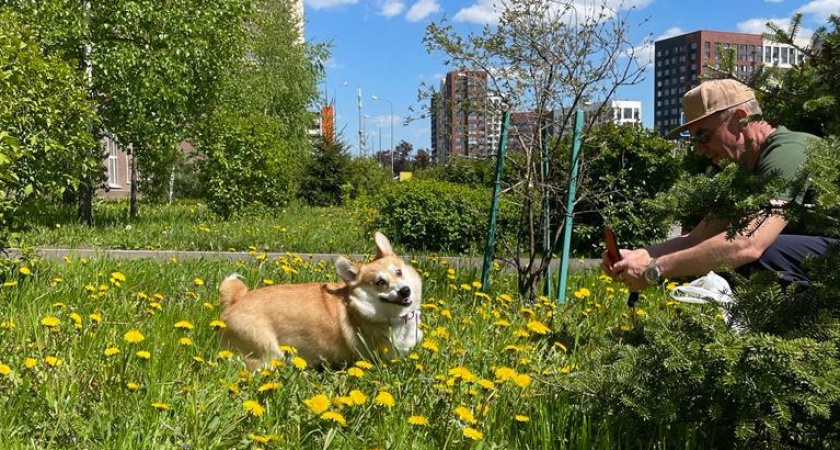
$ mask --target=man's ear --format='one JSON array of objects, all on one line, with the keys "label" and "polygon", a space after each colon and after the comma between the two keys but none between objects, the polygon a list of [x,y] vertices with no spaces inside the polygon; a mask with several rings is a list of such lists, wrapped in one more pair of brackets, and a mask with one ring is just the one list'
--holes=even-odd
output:
[{"label": "man's ear", "polygon": [[377,248],[377,254],[375,259],[381,258],[385,256],[395,256],[395,253],[394,253],[390,243],[386,236],[380,232],[375,232],[375,241]]},{"label": "man's ear", "polygon": [[749,122],[750,117],[748,113],[745,109],[740,108],[736,108],[733,115],[737,120],[741,127],[745,127]]},{"label": "man's ear", "polygon": [[336,271],[339,277],[344,280],[348,284],[354,283],[358,280],[359,274],[359,270],[357,266],[353,263],[344,257],[340,257],[336,260],[335,265]]}]

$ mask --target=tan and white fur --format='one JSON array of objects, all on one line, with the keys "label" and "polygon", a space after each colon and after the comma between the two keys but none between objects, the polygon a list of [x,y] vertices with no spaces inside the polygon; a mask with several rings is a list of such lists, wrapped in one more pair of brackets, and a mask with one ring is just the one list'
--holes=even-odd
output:
[{"label": "tan and white fur", "polygon": [[288,357],[279,348],[284,345],[296,348],[299,355],[312,365],[350,363],[379,353],[388,358],[406,355],[423,337],[420,325],[421,278],[415,269],[395,255],[387,238],[377,231],[375,238],[377,253],[375,259],[366,264],[358,264],[342,257],[336,259],[335,268],[343,283],[313,283],[269,286],[250,291],[236,274],[227,277],[220,285],[220,301],[223,309],[221,317],[227,326],[222,331],[222,347],[237,349],[243,357],[249,370],[260,368],[272,359],[282,360]]}]

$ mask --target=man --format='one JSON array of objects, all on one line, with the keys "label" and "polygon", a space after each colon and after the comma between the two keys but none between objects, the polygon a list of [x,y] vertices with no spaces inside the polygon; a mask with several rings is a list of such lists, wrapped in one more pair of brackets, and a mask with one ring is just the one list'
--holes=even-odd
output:
[{"label": "man", "polygon": [[[612,265],[605,251],[602,255],[602,265],[607,273],[626,284],[633,292],[657,284],[665,278],[697,277],[725,267],[732,267],[745,274],[757,269],[773,270],[778,273],[783,284],[798,283],[808,285],[810,281],[803,271],[801,263],[807,256],[824,254],[830,244],[838,241],[826,237],[785,234],[788,221],[781,215],[761,215],[754,218],[746,228],[753,232],[738,234],[732,239],[727,239],[727,220],[703,220],[687,234],[658,244],[632,250],[621,249],[623,260]],[[761,111],[752,89],[734,80],[710,80],[687,92],[682,100],[687,122],[668,133],[671,137],[688,129],[696,152],[711,159],[716,163],[723,159],[742,161],[748,169],[761,173],[775,173],[785,179],[791,180],[807,157],[808,140],[817,138],[809,134],[792,132],[781,126],[777,128],[760,119]],[[781,198],[780,201],[802,201],[801,198]]]}]

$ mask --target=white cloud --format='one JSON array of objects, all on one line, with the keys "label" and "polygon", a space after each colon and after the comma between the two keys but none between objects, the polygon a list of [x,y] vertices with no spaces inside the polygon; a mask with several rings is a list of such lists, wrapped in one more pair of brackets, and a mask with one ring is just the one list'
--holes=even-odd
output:
[{"label": "white cloud", "polygon": [[[500,16],[500,12],[504,9],[506,1],[516,1],[514,0],[479,0],[474,4],[458,11],[452,19],[456,22],[468,22],[480,24],[494,24],[498,22]],[[625,10],[633,8],[641,9],[650,4],[652,0],[578,0],[573,2],[575,10],[579,14],[586,17],[593,17],[606,13],[610,16],[616,12],[619,6]],[[556,5],[553,9],[556,13],[560,14],[560,6]]]},{"label": "white cloud", "polygon": [[479,0],[478,2],[471,6],[458,11],[452,19],[456,22],[467,22],[481,24],[497,23],[500,15],[494,6],[494,0]]},{"label": "white cloud", "polygon": [[[738,23],[736,27],[737,31],[744,33],[762,34],[770,31],[767,25],[768,22],[774,24],[783,30],[787,30],[790,26],[790,18],[754,18]],[[797,34],[797,38],[804,39],[810,39],[814,31],[812,28],[801,27],[800,28]]]},{"label": "white cloud", "polygon": [[441,8],[437,0],[420,0],[413,5],[412,5],[406,14],[406,19],[410,22],[418,22],[425,19],[432,14],[439,12]]},{"label": "white cloud", "polygon": [[330,69],[334,69],[343,68],[343,65],[337,60],[333,57],[329,57],[324,63],[324,67]]},{"label": "white cloud", "polygon": [[813,15],[815,20],[819,22],[826,22],[831,14],[837,14],[840,10],[840,0],[814,0],[798,9],[798,11],[806,15]]},{"label": "white cloud", "polygon": [[380,10],[380,14],[386,17],[391,17],[396,16],[400,14],[404,11],[406,6],[405,3],[400,0],[388,0],[382,4]]},{"label": "white cloud", "polygon": [[304,0],[306,5],[316,10],[327,9],[333,8],[345,5],[349,5],[356,4],[359,0]]}]

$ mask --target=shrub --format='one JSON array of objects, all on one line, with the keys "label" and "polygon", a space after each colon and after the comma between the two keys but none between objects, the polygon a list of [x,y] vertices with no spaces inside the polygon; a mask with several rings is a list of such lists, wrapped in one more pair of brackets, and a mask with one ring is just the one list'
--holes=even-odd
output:
[{"label": "shrub", "polygon": [[373,196],[379,194],[386,186],[390,181],[390,171],[382,168],[374,158],[354,158],[350,161],[349,170],[349,175],[345,191],[345,202],[361,197]]},{"label": "shrub", "polygon": [[306,165],[300,191],[301,198],[309,204],[315,206],[331,206],[340,205],[343,200],[343,186],[349,181],[351,156],[349,156],[346,144],[337,140],[334,144],[321,139],[313,148],[313,153]]},{"label": "shrub", "polygon": [[490,192],[448,182],[416,180],[391,184],[379,195],[372,199],[372,205],[377,212],[371,224],[372,228],[380,230],[404,247],[414,250],[461,252],[481,247],[485,234],[490,197]]},{"label": "shrub", "polygon": [[[681,175],[681,160],[674,151],[673,144],[657,136],[651,131],[629,126],[602,125],[596,128],[586,140],[581,150],[583,163],[578,184],[578,200],[575,207],[574,230],[572,241],[574,254],[589,255],[599,254],[602,247],[602,237],[601,228],[606,224],[611,225],[620,244],[624,247],[637,247],[665,237],[671,224],[665,214],[654,214],[654,209],[646,203],[668,189]],[[560,173],[568,173],[569,146],[564,145],[559,164]],[[559,198],[565,205],[565,191]]]}]

